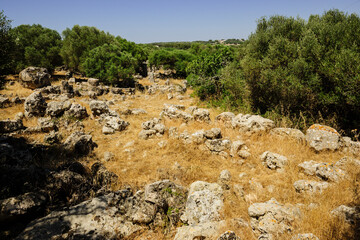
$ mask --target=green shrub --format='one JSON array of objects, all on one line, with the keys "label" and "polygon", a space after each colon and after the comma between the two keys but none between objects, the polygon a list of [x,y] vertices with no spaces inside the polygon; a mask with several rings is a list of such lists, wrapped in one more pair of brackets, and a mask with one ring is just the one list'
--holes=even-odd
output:
[{"label": "green shrub", "polygon": [[13,55],[14,51],[15,43],[13,35],[11,35],[11,21],[7,19],[6,15],[5,17],[3,10],[0,13],[0,66],[0,75],[6,74],[10,73],[13,69],[15,63],[14,62]]}]

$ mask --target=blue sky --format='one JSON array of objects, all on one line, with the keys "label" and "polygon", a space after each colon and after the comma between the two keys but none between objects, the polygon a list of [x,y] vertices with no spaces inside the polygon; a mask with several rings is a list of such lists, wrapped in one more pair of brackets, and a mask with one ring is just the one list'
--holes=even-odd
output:
[{"label": "blue sky", "polygon": [[40,24],[46,27],[57,30],[60,34],[65,28],[71,28],[74,24],[93,26],[110,33],[138,43],[142,43],[166,41],[186,41],[237,38],[246,38],[256,29],[256,20],[263,16],[281,15],[299,17],[306,19],[312,14],[322,14],[327,10],[336,8],[344,12],[360,14],[360,0],[304,0],[300,1],[282,0],[273,1],[267,0],[248,0],[244,1],[226,0],[215,1],[211,0],[152,0],[104,0],[100,1],[90,0],[64,0],[60,1],[44,0],[0,0],[0,10],[4,10],[6,16],[12,20],[13,27],[23,24]]}]

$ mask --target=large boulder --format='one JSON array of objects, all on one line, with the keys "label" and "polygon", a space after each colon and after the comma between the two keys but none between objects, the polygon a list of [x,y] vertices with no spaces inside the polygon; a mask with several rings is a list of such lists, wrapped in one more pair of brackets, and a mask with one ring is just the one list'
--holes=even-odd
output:
[{"label": "large boulder", "polygon": [[305,134],[298,129],[290,128],[273,128],[275,129],[271,129],[270,134],[273,135],[280,137],[285,138],[293,139],[298,141],[301,142],[305,140]]},{"label": "large boulder", "polygon": [[248,213],[251,219],[250,222],[253,230],[258,236],[259,234],[259,239],[272,239],[279,234],[283,234],[292,230],[291,224],[300,213],[298,209],[291,205],[284,205],[277,202],[275,198],[263,203],[255,203],[251,205],[248,209]]},{"label": "large boulder", "polygon": [[326,181],[332,181],[336,182],[344,178],[345,176],[345,172],[336,164],[324,163],[320,163],[310,160],[312,161],[307,161],[300,164],[298,166],[303,169],[306,174],[311,175],[315,175],[319,178]]},{"label": "large boulder", "polygon": [[46,112],[47,104],[45,100],[40,92],[34,92],[26,98],[24,105],[25,111],[25,115],[26,117],[39,116],[44,116],[45,112]]},{"label": "large boulder", "polygon": [[339,133],[334,129],[330,127],[317,124],[313,124],[306,132],[306,140],[310,146],[312,148],[316,151],[330,150],[334,151],[339,149],[341,146],[341,138]]},{"label": "large boulder", "polygon": [[73,103],[69,109],[65,112],[65,115],[71,118],[79,119],[83,119],[89,116],[88,115],[86,108],[77,103]]},{"label": "large boulder", "polygon": [[354,206],[352,207],[344,205],[342,205],[331,211],[331,213],[334,217],[335,216],[342,218],[342,219],[351,224],[355,224],[359,223],[360,219],[360,207],[358,206]]},{"label": "large boulder", "polygon": [[244,115],[242,114],[238,114],[237,116],[232,119],[232,124],[233,128],[237,128],[241,132],[250,133],[250,134],[263,131],[268,131],[272,129],[275,125],[273,121],[269,119],[264,118],[258,115],[252,115],[248,114]]},{"label": "large boulder", "polygon": [[103,196],[94,198],[62,211],[55,211],[42,218],[32,221],[20,235],[15,239],[90,239],[115,239],[127,237],[133,233],[142,229],[141,226],[135,225],[131,222],[126,220],[125,216],[121,214],[121,210],[120,205],[124,205],[125,199],[128,199],[129,192],[120,191],[115,193],[111,193]]},{"label": "large boulder", "polygon": [[189,194],[187,199],[185,213],[181,216],[181,220],[186,223],[191,224],[207,223],[220,220],[220,212],[223,206],[223,190],[219,184],[215,183],[209,183],[201,181],[197,181],[190,185]]},{"label": "large boulder", "polygon": [[20,72],[19,74],[19,78],[21,83],[25,88],[34,89],[39,88],[50,85],[50,78],[51,76],[48,72],[46,68],[34,67],[28,67]]},{"label": "large boulder", "polygon": [[160,112],[160,117],[164,116],[169,118],[172,119],[176,119],[183,120],[185,123],[194,119],[192,115],[186,112],[181,110],[182,109],[181,106],[165,104],[163,109],[161,113]]},{"label": "large boulder", "polygon": [[66,110],[68,110],[71,106],[71,102],[69,101],[62,102],[58,101],[52,101],[47,104],[46,112],[46,116],[47,115],[51,117],[59,117],[63,115]]},{"label": "large boulder", "polygon": [[223,124],[227,127],[231,127],[232,126],[231,124],[234,117],[235,119],[235,114],[231,112],[224,112],[215,117],[215,121],[219,122],[219,123]]},{"label": "large boulder", "polygon": [[205,122],[210,123],[210,121],[211,123],[210,114],[209,110],[201,108],[197,109],[193,112],[194,121],[195,120],[201,122]]},{"label": "large boulder", "polygon": [[205,146],[212,152],[221,152],[227,150],[229,150],[231,146],[231,141],[229,140],[218,139],[210,140],[210,139],[205,141]]}]

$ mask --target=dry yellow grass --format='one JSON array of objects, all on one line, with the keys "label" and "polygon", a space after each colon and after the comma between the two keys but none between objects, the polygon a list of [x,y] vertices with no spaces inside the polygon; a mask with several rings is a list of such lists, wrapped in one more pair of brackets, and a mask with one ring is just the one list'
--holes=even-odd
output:
[{"label": "dry yellow grass", "polygon": [[[247,201],[236,194],[233,187],[225,192],[224,201],[225,206],[221,215],[228,222],[226,230],[233,230],[243,239],[256,239],[250,227],[241,227],[231,219],[241,218],[249,222],[248,208],[252,203],[268,201],[272,197],[281,203],[302,204],[302,218],[294,220],[292,233],[282,235],[277,239],[290,239],[293,234],[312,232],[321,239],[351,239],[351,227],[341,220],[330,217],[330,211],[341,204],[350,205],[359,204],[359,193],[358,170],[354,167],[349,167],[349,178],[333,184],[321,194],[298,194],[292,184],[299,179],[317,180],[317,178],[305,175],[298,167],[301,162],[313,160],[319,162],[335,163],[346,155],[341,152],[330,152],[316,153],[304,144],[288,139],[279,138],[266,134],[258,134],[250,136],[244,135],[233,129],[226,128],[214,122],[215,116],[220,113],[220,109],[210,109],[212,124],[193,122],[185,125],[180,121],[165,119],[164,123],[167,128],[174,126],[179,128],[179,132],[187,130],[190,134],[201,129],[207,130],[216,127],[221,128],[223,137],[233,140],[242,139],[249,148],[252,156],[243,162],[239,159],[225,158],[203,150],[197,145],[187,145],[183,141],[169,138],[166,133],[163,137],[144,140],[138,138],[142,122],[158,117],[165,103],[181,104],[187,107],[195,104],[197,100],[186,97],[181,101],[174,99],[168,100],[166,95],[152,95],[146,98],[144,94],[137,93],[134,97],[130,97],[124,102],[119,101],[109,108],[120,112],[127,108],[142,108],[148,112],[143,115],[121,116],[131,124],[126,130],[112,135],[105,135],[101,133],[102,127],[93,116],[82,121],[85,127],[85,132],[90,133],[98,146],[90,157],[84,158],[84,163],[90,165],[96,161],[102,161],[108,169],[116,173],[119,177],[118,185],[113,186],[117,189],[130,185],[134,190],[139,189],[152,182],[162,179],[169,179],[181,185],[188,186],[193,182],[199,180],[211,182],[216,182],[221,170],[228,169],[232,174],[231,186],[238,184],[243,186],[245,194],[253,194]],[[271,151],[286,156],[290,161],[284,172],[278,172],[268,169],[262,165],[259,156],[265,151]],[[153,232],[147,231],[138,235],[136,239],[171,239],[174,235],[174,231],[166,235],[161,230]],[[17,112],[23,111],[23,104],[0,110],[1,119],[13,118]],[[104,162],[103,157],[105,152],[111,152],[115,154],[114,159],[108,162]],[[89,114],[90,110],[85,98],[76,97],[74,100],[87,108]],[[12,91],[28,94],[30,92],[15,84]],[[36,119],[24,120],[24,126],[36,126]],[[42,141],[43,136],[31,135],[26,137],[32,140]],[[260,183],[264,188],[254,188],[250,181]],[[100,96],[98,100],[111,100],[111,95]],[[314,210],[305,207],[312,203],[319,205]],[[168,141],[166,147],[160,147],[158,143],[164,140]],[[71,133],[65,129],[60,130],[65,137]],[[140,82],[145,85],[149,85],[149,81],[145,79]],[[10,89],[0,91],[0,94],[9,93]],[[179,83],[179,80],[170,79],[172,83]],[[240,178],[239,173],[247,173]]]}]

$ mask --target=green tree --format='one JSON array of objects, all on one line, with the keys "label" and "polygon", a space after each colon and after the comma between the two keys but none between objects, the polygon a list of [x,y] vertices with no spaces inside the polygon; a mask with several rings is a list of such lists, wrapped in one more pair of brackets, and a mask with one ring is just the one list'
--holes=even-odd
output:
[{"label": "green tree", "polygon": [[16,45],[16,54],[15,58],[16,64],[16,70],[19,71],[26,67],[31,66],[37,66],[49,68],[50,70],[57,66],[62,64],[62,60],[59,53],[61,46],[61,37],[57,31],[42,27],[41,25],[37,25],[21,25],[10,30],[15,39]]},{"label": "green tree", "polygon": [[6,74],[11,72],[14,63],[13,56],[14,45],[15,45],[14,39],[10,32],[11,28],[11,21],[4,15],[4,11],[1,11],[0,14],[0,75]]},{"label": "green tree", "polygon": [[70,68],[76,70],[82,70],[81,67],[82,64],[85,60],[88,55],[89,51],[97,47],[114,42],[114,37],[108,33],[101,31],[94,27],[82,26],[76,25],[71,29],[68,28],[62,32],[63,38],[63,45],[60,52],[65,64]]}]

